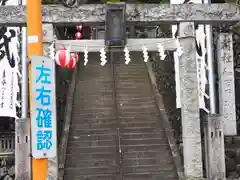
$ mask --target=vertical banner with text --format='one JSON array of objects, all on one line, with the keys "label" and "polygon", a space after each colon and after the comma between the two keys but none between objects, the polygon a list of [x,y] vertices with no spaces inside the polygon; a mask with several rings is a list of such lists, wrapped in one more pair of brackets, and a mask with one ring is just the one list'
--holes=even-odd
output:
[{"label": "vertical banner with text", "polygon": [[[21,76],[19,70],[20,69],[19,65],[20,61],[19,52],[19,35],[20,27],[6,27],[2,26],[0,29],[0,116],[18,118],[19,114],[17,114],[17,108],[20,108],[20,103],[18,97],[20,90],[19,83]],[[15,5],[19,4],[19,0],[0,0],[0,6]]]},{"label": "vertical banner with text", "polygon": [[32,108],[31,120],[32,152],[33,157],[37,159],[40,158],[52,158],[56,156],[57,146],[56,129],[57,131],[56,122],[56,109],[55,76],[55,62],[52,60],[42,56],[33,56],[31,63],[32,63],[32,94],[31,100]]}]

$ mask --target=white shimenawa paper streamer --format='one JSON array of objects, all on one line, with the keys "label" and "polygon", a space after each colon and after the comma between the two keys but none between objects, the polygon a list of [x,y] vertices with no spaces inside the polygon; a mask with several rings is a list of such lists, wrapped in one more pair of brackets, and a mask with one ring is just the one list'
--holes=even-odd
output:
[{"label": "white shimenawa paper streamer", "polygon": [[163,46],[160,44],[157,45],[159,54],[161,60],[163,60],[167,57],[166,56]]},{"label": "white shimenawa paper streamer", "polygon": [[84,50],[84,66],[86,66],[88,62],[88,50],[87,46]]},{"label": "white shimenawa paper streamer", "polygon": [[144,61],[145,62],[147,62],[149,59],[148,50],[147,52],[147,48],[148,47],[144,46],[143,45],[142,50]]},{"label": "white shimenawa paper streamer", "polygon": [[101,48],[100,50],[100,54],[101,66],[104,66],[107,62],[106,57],[106,53],[105,48]]},{"label": "white shimenawa paper streamer", "polygon": [[130,60],[131,61],[130,57],[130,53],[127,47],[125,47],[124,50],[125,59],[125,63],[126,65],[129,64]]},{"label": "white shimenawa paper streamer", "polygon": [[50,60],[51,58],[54,62],[55,61],[56,51],[55,50],[55,46],[53,42],[49,47],[49,54]]}]

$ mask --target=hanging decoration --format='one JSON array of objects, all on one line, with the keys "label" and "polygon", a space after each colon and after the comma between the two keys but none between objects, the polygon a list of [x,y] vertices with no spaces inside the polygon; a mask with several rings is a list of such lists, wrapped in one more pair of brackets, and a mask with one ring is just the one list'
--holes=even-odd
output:
[{"label": "hanging decoration", "polygon": [[144,60],[144,62],[147,62],[149,58],[149,56],[147,51],[147,47],[145,46],[143,46],[142,49],[143,56]]},{"label": "hanging decoration", "polygon": [[100,54],[101,66],[103,66],[107,63],[106,56],[105,48],[101,48],[100,50]]},{"label": "hanging decoration", "polygon": [[77,31],[75,35],[75,39],[78,40],[82,39],[83,38],[82,29],[82,25],[77,25],[76,28]]},{"label": "hanging decoration", "polygon": [[129,64],[130,60],[131,62],[130,55],[129,51],[127,47],[125,47],[124,50],[125,59],[125,63],[126,65]]},{"label": "hanging decoration", "polygon": [[56,63],[62,68],[66,67],[70,60],[70,53],[69,49],[67,49],[63,48],[63,49],[58,50],[56,54],[56,58],[54,59],[56,59]]},{"label": "hanging decoration", "polygon": [[53,43],[49,46],[48,50],[49,48],[49,56],[53,61],[55,58],[55,50],[54,43]]},{"label": "hanging decoration", "polygon": [[81,32],[82,30],[82,25],[77,25],[76,27],[77,31]]},{"label": "hanging decoration", "polygon": [[87,46],[84,50],[84,66],[86,66],[88,62],[88,50]]},{"label": "hanging decoration", "polygon": [[70,53],[70,59],[66,66],[67,68],[72,69],[75,67],[78,61],[78,54],[76,53]]},{"label": "hanging decoration", "polygon": [[81,32],[76,32],[75,36],[76,40],[79,40],[83,38],[83,36]]},{"label": "hanging decoration", "polygon": [[167,57],[166,56],[163,46],[160,44],[157,45],[159,54],[161,60],[163,60]]}]

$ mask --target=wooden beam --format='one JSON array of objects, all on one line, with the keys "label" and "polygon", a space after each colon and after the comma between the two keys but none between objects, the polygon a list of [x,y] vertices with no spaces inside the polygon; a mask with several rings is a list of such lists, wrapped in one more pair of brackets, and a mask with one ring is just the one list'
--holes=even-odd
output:
[{"label": "wooden beam", "polygon": [[237,135],[236,109],[235,102],[235,90],[234,69],[233,44],[232,34],[228,33],[220,33],[218,37],[218,46],[217,50],[218,54],[218,65],[219,87],[219,102],[220,108],[219,106],[220,113],[223,117],[223,121],[224,135]]},{"label": "wooden beam", "polygon": [[184,167],[184,171],[186,178],[193,179],[203,178],[202,165],[202,157],[201,142],[200,121],[198,89],[197,67],[196,62],[196,55],[195,36],[194,23],[190,22],[186,22],[184,23],[180,23],[179,28],[179,38],[180,44],[183,49],[183,54],[179,58],[179,72],[181,92],[181,109],[182,133],[183,147]]},{"label": "wooden beam", "polygon": [[[164,50],[168,50],[173,51],[177,49],[177,40],[172,38],[154,39],[155,38],[151,39],[127,39],[127,44],[126,46],[128,47],[129,51],[141,51],[141,49],[143,45],[147,47],[148,51],[158,51],[158,49],[157,44],[161,44],[163,46]],[[100,50],[100,48],[104,47],[105,45],[104,40],[102,39],[98,39],[96,40],[60,40],[56,41],[56,50],[60,50],[59,49],[64,47],[66,48],[70,46],[71,46],[70,51],[73,52],[83,52],[86,47],[88,48],[88,52],[96,52]],[[115,50],[118,51],[120,50]]]},{"label": "wooden beam", "polygon": [[[171,23],[175,24],[180,22],[193,21],[197,23],[205,24],[218,23],[234,23],[239,21],[240,17],[240,12],[239,7],[231,4],[174,4],[176,5],[164,4],[159,5],[153,4],[127,4],[126,9],[126,16],[128,23],[134,23],[135,25],[139,25],[143,24],[148,25],[159,25],[159,23]],[[60,5],[50,5],[42,7],[43,23],[63,24],[68,25],[72,24],[72,25],[81,23],[82,24],[89,24],[94,25],[104,24],[105,18],[105,5],[101,4],[86,4],[80,6],[77,8],[67,8]],[[26,25],[26,10],[25,6],[19,6],[0,6],[0,26],[15,26]]]}]

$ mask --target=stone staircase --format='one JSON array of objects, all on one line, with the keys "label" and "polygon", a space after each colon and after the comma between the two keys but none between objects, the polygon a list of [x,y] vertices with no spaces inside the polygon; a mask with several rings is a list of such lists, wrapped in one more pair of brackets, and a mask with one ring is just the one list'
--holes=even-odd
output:
[{"label": "stone staircase", "polygon": [[178,179],[176,170],[173,161],[169,145],[161,121],[159,112],[149,79],[146,66],[141,58],[141,52],[131,53],[132,61],[127,67],[124,63],[123,53],[114,53],[113,56],[115,66],[111,66],[110,57],[108,63],[104,67],[100,66],[99,53],[93,53],[89,54],[89,62],[87,66],[80,65],[78,72],[74,99],[72,117],[69,136],[65,167],[64,180],[165,180]]}]

